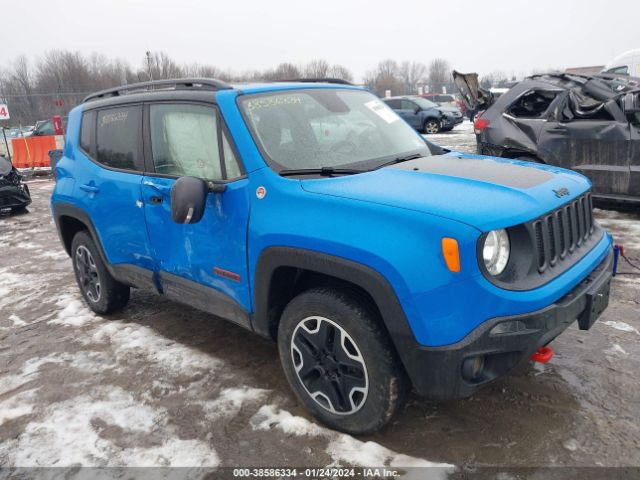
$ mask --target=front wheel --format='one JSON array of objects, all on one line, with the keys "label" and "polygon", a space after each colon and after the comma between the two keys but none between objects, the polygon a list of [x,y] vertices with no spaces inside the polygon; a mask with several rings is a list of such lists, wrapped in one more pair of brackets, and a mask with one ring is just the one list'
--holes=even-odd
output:
[{"label": "front wheel", "polygon": [[278,329],[278,343],[281,362],[289,383],[300,400],[315,417],[332,428],[352,434],[366,434],[382,428],[403,404],[409,391],[410,383],[394,352],[388,337],[371,307],[356,295],[331,288],[314,288],[295,297],[284,310]]},{"label": "front wheel", "polygon": [[438,120],[432,119],[428,119],[425,123],[423,129],[424,133],[427,134],[435,134],[439,132],[441,127],[440,123]]}]

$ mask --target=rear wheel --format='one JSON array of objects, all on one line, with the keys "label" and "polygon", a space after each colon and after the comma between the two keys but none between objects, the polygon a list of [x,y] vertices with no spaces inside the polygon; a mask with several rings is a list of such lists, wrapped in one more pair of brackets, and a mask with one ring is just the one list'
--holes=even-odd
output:
[{"label": "rear wheel", "polygon": [[424,122],[423,130],[425,134],[435,134],[439,132],[441,127],[440,122],[437,120],[433,119],[429,119]]},{"label": "rear wheel", "polygon": [[278,339],[280,358],[287,378],[297,396],[315,417],[332,428],[352,434],[364,434],[380,429],[404,403],[411,386],[395,355],[387,335],[370,307],[355,295],[348,294],[337,289],[315,288],[301,294],[294,298],[285,309],[279,326]]},{"label": "rear wheel", "polygon": [[95,312],[101,314],[107,314],[126,306],[130,296],[130,287],[119,282],[112,277],[101,258],[93,240],[87,231],[80,231],[74,236],[71,249],[75,275],[80,290],[88,306]]}]

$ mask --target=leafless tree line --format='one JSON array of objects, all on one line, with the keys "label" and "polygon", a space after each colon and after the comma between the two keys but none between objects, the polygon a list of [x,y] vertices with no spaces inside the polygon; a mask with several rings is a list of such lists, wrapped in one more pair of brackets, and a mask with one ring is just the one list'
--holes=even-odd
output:
[{"label": "leafless tree line", "polygon": [[[7,68],[0,70],[0,100],[8,103],[12,118],[11,124],[31,124],[37,120],[47,118],[54,114],[64,114],[81,102],[88,93],[114,86],[153,79],[192,77],[212,77],[231,82],[252,81],[267,81],[302,78],[341,78],[353,82],[353,75],[347,67],[330,63],[319,58],[304,64],[282,63],[270,69],[239,72],[234,72],[205,64],[180,64],[164,52],[148,52],[136,69],[126,62],[97,54],[87,56],[77,52],[62,50],[51,50],[35,61],[31,61],[25,56],[20,56]],[[373,91],[382,96],[388,90],[395,94],[417,93],[419,86],[428,87],[435,91],[441,91],[442,86],[451,86],[450,67],[447,61],[435,58],[428,66],[419,62],[384,60],[365,76],[364,83]]]},{"label": "leafless tree line", "polygon": [[431,61],[427,67],[425,63],[405,61],[399,63],[391,59],[381,61],[376,68],[366,73],[364,79],[364,84],[370,89],[382,97],[388,90],[392,95],[407,94],[416,94],[422,86],[423,91],[441,92],[444,86],[448,92],[453,92],[453,83],[451,75],[451,66],[445,59],[437,58]]},{"label": "leafless tree line", "polygon": [[28,125],[56,114],[64,115],[89,93],[115,86],[154,79],[194,77],[212,77],[227,81],[239,82],[246,81],[265,81],[304,78],[340,78],[351,81],[354,75],[344,66],[332,64],[324,60],[314,60],[304,64],[282,63],[273,68],[262,71],[235,72],[224,70],[212,65],[198,64],[179,64],[164,52],[150,52],[142,59],[138,68],[133,68],[126,62],[97,54],[87,56],[77,52],[61,50],[51,50],[35,61],[31,61],[25,56],[18,56],[8,68],[0,69],[0,101],[8,104],[11,115],[10,125]]}]

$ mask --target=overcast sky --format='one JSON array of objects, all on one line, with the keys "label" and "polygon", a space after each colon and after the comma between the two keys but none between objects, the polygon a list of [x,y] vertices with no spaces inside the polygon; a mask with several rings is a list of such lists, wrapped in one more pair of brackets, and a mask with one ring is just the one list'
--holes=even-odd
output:
[{"label": "overcast sky", "polygon": [[285,61],[297,63],[319,58],[348,67],[358,79],[382,59],[429,61],[435,57],[445,58],[458,70],[485,73],[500,69],[508,74],[527,74],[536,68],[601,65],[625,50],[640,48],[640,0],[608,2],[589,0],[487,0],[483,1],[327,0],[200,1],[190,0],[118,0],[94,2],[90,0],[19,0],[12,2],[2,1],[0,67],[23,53],[34,59],[50,48],[78,50],[84,53],[98,52],[129,61],[135,67],[140,66],[146,50],[165,51],[178,62],[210,64],[237,71],[266,68]]}]

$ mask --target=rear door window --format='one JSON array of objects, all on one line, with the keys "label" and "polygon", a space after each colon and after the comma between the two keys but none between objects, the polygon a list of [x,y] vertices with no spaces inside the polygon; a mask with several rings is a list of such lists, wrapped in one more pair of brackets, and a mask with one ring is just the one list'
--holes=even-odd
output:
[{"label": "rear door window", "polygon": [[96,146],[96,160],[100,163],[111,168],[139,171],[144,171],[141,151],[141,130],[142,106],[126,106],[101,110],[97,113]]},{"label": "rear door window", "polygon": [[406,110],[414,110],[418,107],[417,106],[414,102],[407,100],[403,100],[405,99],[401,100],[401,109]]},{"label": "rear door window", "polygon": [[518,98],[509,108],[508,113],[517,118],[541,118],[548,109],[550,105],[559,93],[559,91],[547,90],[530,90]]}]

